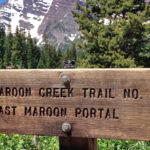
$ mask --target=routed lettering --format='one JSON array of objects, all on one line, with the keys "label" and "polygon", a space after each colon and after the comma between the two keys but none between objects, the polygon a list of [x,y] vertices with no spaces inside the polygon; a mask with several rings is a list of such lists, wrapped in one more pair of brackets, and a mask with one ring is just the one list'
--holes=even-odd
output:
[{"label": "routed lettering", "polygon": [[16,110],[17,106],[0,106],[0,115],[14,115],[12,116],[16,115]]},{"label": "routed lettering", "polygon": [[59,108],[57,107],[55,107],[53,112],[54,114],[54,116],[59,117]]},{"label": "routed lettering", "polygon": [[43,107],[38,108],[40,109],[40,116],[44,116],[45,114],[45,108]]},{"label": "routed lettering", "polygon": [[52,116],[53,112],[52,113],[52,108],[50,107],[49,106],[46,110],[46,115],[50,117]]},{"label": "routed lettering", "polygon": [[138,89],[124,89],[124,94],[123,92],[124,96],[123,94],[124,98],[129,98],[138,99],[139,97],[139,93]]},{"label": "routed lettering", "polygon": [[98,109],[100,118],[102,118],[102,114],[104,110],[103,108],[100,108]]},{"label": "routed lettering", "polygon": [[53,91],[53,97],[59,97],[59,90],[58,92],[59,88],[54,88]]},{"label": "routed lettering", "polygon": [[63,98],[68,97],[73,97],[73,88],[40,88],[39,91],[39,96],[42,97],[65,97]]},{"label": "routed lettering", "polygon": [[115,94],[113,90],[111,88],[107,89],[108,88],[104,89],[100,88],[99,89],[91,88],[82,88],[83,92],[83,97],[85,98],[89,97],[90,98],[113,98],[111,99],[115,98]]},{"label": "routed lettering", "polygon": [[8,87],[6,87],[6,96],[11,96],[11,89]]},{"label": "routed lettering", "polygon": [[60,97],[66,97],[65,90],[65,88],[61,88],[60,95]]},{"label": "routed lettering", "polygon": [[6,115],[10,115],[10,106],[6,106],[5,109],[5,113]]},{"label": "routed lettering", "polygon": [[91,108],[90,114],[90,118],[95,118],[96,116],[96,109],[95,108]]},{"label": "routed lettering", "polygon": [[84,92],[84,98],[88,97],[87,96],[87,93],[86,95],[88,88],[84,88],[82,89]]},{"label": "routed lettering", "polygon": [[[44,97],[45,95],[44,90],[45,92],[45,89],[44,88],[40,88],[39,91],[39,96]],[[47,97],[49,93],[49,91],[48,93],[46,89],[46,95]],[[49,89],[49,88],[48,87],[48,89]]]},{"label": "routed lettering", "polygon": [[96,92],[94,88],[91,88],[89,94],[90,99],[91,97],[95,97],[95,94]]},{"label": "routed lettering", "polygon": [[83,117],[88,118],[89,117],[89,113],[88,108],[84,108],[83,111]]},{"label": "routed lettering", "polygon": [[99,119],[97,118],[102,119],[119,119],[119,118],[116,113],[116,109],[112,108],[81,108],[77,107],[79,108],[75,108],[75,117],[79,118],[83,117],[81,118],[90,118],[97,119],[95,118]]},{"label": "routed lettering", "polygon": [[12,88],[12,96],[15,96],[16,97],[18,93],[17,88]]},{"label": "routed lettering", "polygon": [[22,97],[31,96],[31,88],[25,88],[21,87],[19,88],[15,87],[9,88],[11,87],[0,87],[0,96],[7,96],[18,97]]},{"label": "routed lettering", "polygon": [[67,114],[67,108],[57,107],[38,107],[34,106],[36,107],[29,106],[25,106],[24,109],[24,115],[27,116],[41,116],[56,117],[65,117]]},{"label": "routed lettering", "polygon": [[117,110],[113,109],[113,117],[114,119],[118,119],[120,118],[116,116],[116,111]]},{"label": "routed lettering", "polygon": [[24,88],[19,88],[19,96],[24,97]]},{"label": "routed lettering", "polygon": [[75,111],[75,117],[78,117],[81,113],[81,108],[76,108]]},{"label": "routed lettering", "polygon": [[111,117],[109,108],[108,110],[107,108],[105,118],[109,118],[110,120]]},{"label": "routed lettering", "polygon": [[33,116],[38,116],[37,107],[34,107],[33,112]]}]

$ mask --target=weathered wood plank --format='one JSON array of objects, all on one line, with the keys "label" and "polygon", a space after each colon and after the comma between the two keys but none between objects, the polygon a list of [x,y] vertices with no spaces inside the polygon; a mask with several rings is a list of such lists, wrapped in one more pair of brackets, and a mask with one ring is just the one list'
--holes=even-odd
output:
[{"label": "weathered wood plank", "polygon": [[[12,133],[40,135],[61,136],[68,137],[62,130],[62,124],[66,122],[70,123],[73,128],[69,137],[99,138],[126,139],[150,140],[150,116],[149,118],[150,110],[150,69],[77,69],[70,70],[0,70],[0,133]],[[67,89],[62,81],[62,76],[67,76],[70,80],[70,89]]]}]

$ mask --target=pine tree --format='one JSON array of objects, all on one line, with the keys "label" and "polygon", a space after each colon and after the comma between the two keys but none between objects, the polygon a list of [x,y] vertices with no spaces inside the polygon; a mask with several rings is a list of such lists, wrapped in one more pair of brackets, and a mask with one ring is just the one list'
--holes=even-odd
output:
[{"label": "pine tree", "polygon": [[42,43],[43,43],[41,50],[39,62],[37,66],[37,68],[42,69],[47,68],[48,62],[46,61],[47,57],[48,59],[47,52],[49,48],[47,38],[46,33],[43,34],[43,39]]},{"label": "pine tree", "polygon": [[145,45],[145,46],[142,50],[139,56],[140,56],[140,58],[142,61],[142,65],[148,68],[149,66],[150,68],[150,41],[149,43]]},{"label": "pine tree", "polygon": [[57,64],[56,60],[57,58],[56,49],[52,46],[48,44],[44,46],[42,50],[45,57],[44,61],[45,59],[45,67],[48,68],[56,68]]},{"label": "pine tree", "polygon": [[45,69],[46,67],[46,63],[44,51],[41,51],[41,54],[39,62],[37,66],[38,69]]},{"label": "pine tree", "polygon": [[33,69],[37,68],[38,63],[40,58],[40,49],[37,45],[37,43],[35,39],[33,41],[33,45],[32,58],[32,67]]},{"label": "pine tree", "polygon": [[5,34],[4,30],[1,25],[0,23],[0,69],[4,68],[3,67],[3,62],[4,48],[4,44]]},{"label": "pine tree", "polygon": [[26,38],[26,34],[25,29],[21,29],[20,32],[21,42],[21,46],[20,44],[21,48],[20,51],[21,49],[21,68],[23,69],[27,68],[27,49]]},{"label": "pine tree", "polygon": [[51,60],[52,52],[50,46],[51,45],[47,45],[44,50],[43,48],[43,50],[45,53],[44,52],[45,56],[45,64],[46,68],[51,68],[52,64],[51,66],[52,62],[52,58]]},{"label": "pine tree", "polygon": [[57,55],[55,47],[54,47],[50,45],[50,60],[47,61],[50,61],[50,67],[52,68],[56,68],[57,66],[57,61],[56,63]]},{"label": "pine tree", "polygon": [[43,37],[43,42],[41,56],[39,61],[38,68],[56,68],[57,66],[57,61],[56,63],[57,56],[56,49],[48,43],[48,40],[46,35],[44,32]]},{"label": "pine tree", "polygon": [[10,32],[5,38],[4,47],[5,50],[4,55],[4,65],[6,66],[10,66],[11,64],[11,58],[12,50],[13,36]]},{"label": "pine tree", "polygon": [[77,58],[76,53],[76,49],[74,41],[71,46],[67,49],[66,53],[65,58],[66,61],[71,60],[75,60],[76,62],[76,56]]},{"label": "pine tree", "polygon": [[28,34],[27,43],[27,65],[28,67],[26,68],[30,69],[33,68],[32,63],[33,47],[33,41],[30,34]]},{"label": "pine tree", "polygon": [[55,58],[56,62],[56,68],[62,68],[62,62],[64,61],[64,57],[60,49],[58,49],[56,53],[56,60]]},{"label": "pine tree", "polygon": [[[76,20],[75,20],[79,25],[79,29],[82,33],[81,38],[84,42],[78,43],[80,50],[85,50],[88,54],[87,61],[92,67],[129,67],[136,65],[141,65],[141,63],[139,55],[143,47],[143,46],[149,41],[145,40],[150,32],[147,29],[148,24],[144,24],[148,20],[148,16],[150,11],[149,7],[144,0],[127,0],[129,1],[123,0],[86,0],[86,6],[81,6],[78,2],[77,7],[78,11],[74,11],[73,13]],[[127,63],[121,63],[123,62],[129,62]],[[120,65],[118,66],[118,62]]]},{"label": "pine tree", "polygon": [[38,47],[35,39],[32,39],[30,34],[29,32],[27,39],[27,68],[29,69],[33,69],[37,68],[38,63],[40,58],[40,48]]},{"label": "pine tree", "polygon": [[11,64],[13,68],[21,68],[19,69],[27,68],[27,60],[26,55],[27,57],[27,52],[25,33],[23,31],[19,30],[19,29],[17,26],[15,36],[13,41],[12,48]]}]

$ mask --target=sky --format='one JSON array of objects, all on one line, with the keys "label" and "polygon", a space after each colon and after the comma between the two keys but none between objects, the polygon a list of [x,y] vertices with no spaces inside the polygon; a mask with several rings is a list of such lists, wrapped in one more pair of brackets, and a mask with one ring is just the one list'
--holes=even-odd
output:
[{"label": "sky", "polygon": [[0,4],[6,1],[7,0],[0,0]]}]

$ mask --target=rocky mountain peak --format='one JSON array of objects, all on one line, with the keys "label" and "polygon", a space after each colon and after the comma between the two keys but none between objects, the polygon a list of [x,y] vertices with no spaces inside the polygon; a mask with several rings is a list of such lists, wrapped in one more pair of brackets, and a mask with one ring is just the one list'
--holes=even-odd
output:
[{"label": "rocky mountain peak", "polygon": [[78,33],[77,30],[77,25],[74,21],[71,11],[75,8],[77,0],[6,0],[8,1],[0,5],[0,23],[2,23],[5,27],[7,31],[7,27],[10,23],[12,32],[15,33],[16,27],[24,28],[26,32],[30,32],[30,33],[32,37],[37,39],[40,43],[42,39],[42,35],[45,31],[50,41],[54,43],[58,43],[59,44],[67,42],[67,40],[71,40],[70,41],[74,40]]}]

